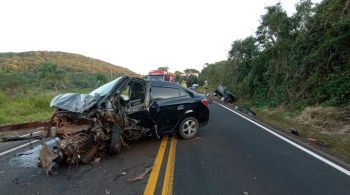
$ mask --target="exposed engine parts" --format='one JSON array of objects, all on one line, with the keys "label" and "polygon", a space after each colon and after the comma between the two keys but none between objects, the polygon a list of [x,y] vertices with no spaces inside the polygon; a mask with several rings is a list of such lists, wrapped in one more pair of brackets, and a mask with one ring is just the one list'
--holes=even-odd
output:
[{"label": "exposed engine parts", "polygon": [[113,126],[117,125],[120,127],[124,127],[119,134],[119,138],[114,138],[121,141],[112,144],[122,144],[123,139],[130,140],[134,140],[139,139],[148,135],[150,129],[137,125],[138,121],[125,115],[113,114],[105,110],[99,109],[91,112],[92,113],[81,114],[58,110],[56,110],[50,122],[44,129],[44,135],[53,137],[57,136],[59,140],[55,146],[51,147],[43,143],[43,147],[40,154],[40,160],[39,165],[48,173],[56,166],[60,164],[70,164],[89,163],[91,159],[101,157],[110,151],[111,140],[113,132]]}]

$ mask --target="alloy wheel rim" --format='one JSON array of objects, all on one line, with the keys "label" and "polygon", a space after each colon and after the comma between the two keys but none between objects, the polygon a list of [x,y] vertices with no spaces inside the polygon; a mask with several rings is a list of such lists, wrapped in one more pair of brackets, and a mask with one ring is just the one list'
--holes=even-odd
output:
[{"label": "alloy wheel rim", "polygon": [[196,133],[197,129],[197,125],[195,121],[191,120],[187,120],[183,125],[183,133],[187,136],[191,136]]}]

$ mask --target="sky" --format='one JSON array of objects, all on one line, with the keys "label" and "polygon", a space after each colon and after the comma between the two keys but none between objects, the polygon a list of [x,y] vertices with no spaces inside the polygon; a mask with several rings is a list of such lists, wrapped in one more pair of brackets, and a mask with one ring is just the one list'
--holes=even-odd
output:
[{"label": "sky", "polygon": [[76,53],[101,60],[128,68],[140,74],[144,74],[161,66],[168,66],[172,72],[177,70],[182,71],[187,68],[202,69],[205,63],[212,63],[227,59],[227,54],[234,40],[241,39],[254,34],[259,23],[260,18],[265,12],[264,7],[280,2],[289,15],[295,12],[294,6],[300,0],[213,0],[209,1],[203,0],[175,0],[171,1],[163,0],[69,0],[0,0],[0,52],[46,51],[59,51]]}]

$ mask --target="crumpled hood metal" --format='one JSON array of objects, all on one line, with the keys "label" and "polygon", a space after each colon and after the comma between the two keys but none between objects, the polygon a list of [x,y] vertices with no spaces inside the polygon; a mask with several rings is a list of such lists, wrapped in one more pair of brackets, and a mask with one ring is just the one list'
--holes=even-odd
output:
[{"label": "crumpled hood metal", "polygon": [[82,113],[87,110],[89,109],[96,104],[97,100],[92,96],[88,94],[68,93],[64,94],[62,94],[57,96],[52,99],[50,103],[50,107],[54,107],[69,111],[78,113]]}]

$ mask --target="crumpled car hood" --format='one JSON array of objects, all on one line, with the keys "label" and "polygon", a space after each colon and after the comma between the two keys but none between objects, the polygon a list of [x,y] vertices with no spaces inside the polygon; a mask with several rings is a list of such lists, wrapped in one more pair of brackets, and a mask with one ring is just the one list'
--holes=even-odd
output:
[{"label": "crumpled car hood", "polygon": [[88,94],[68,93],[64,94],[62,94],[57,96],[52,99],[50,103],[50,107],[54,107],[69,111],[78,113],[82,113],[87,110],[89,109],[96,104],[97,100],[92,96]]}]

